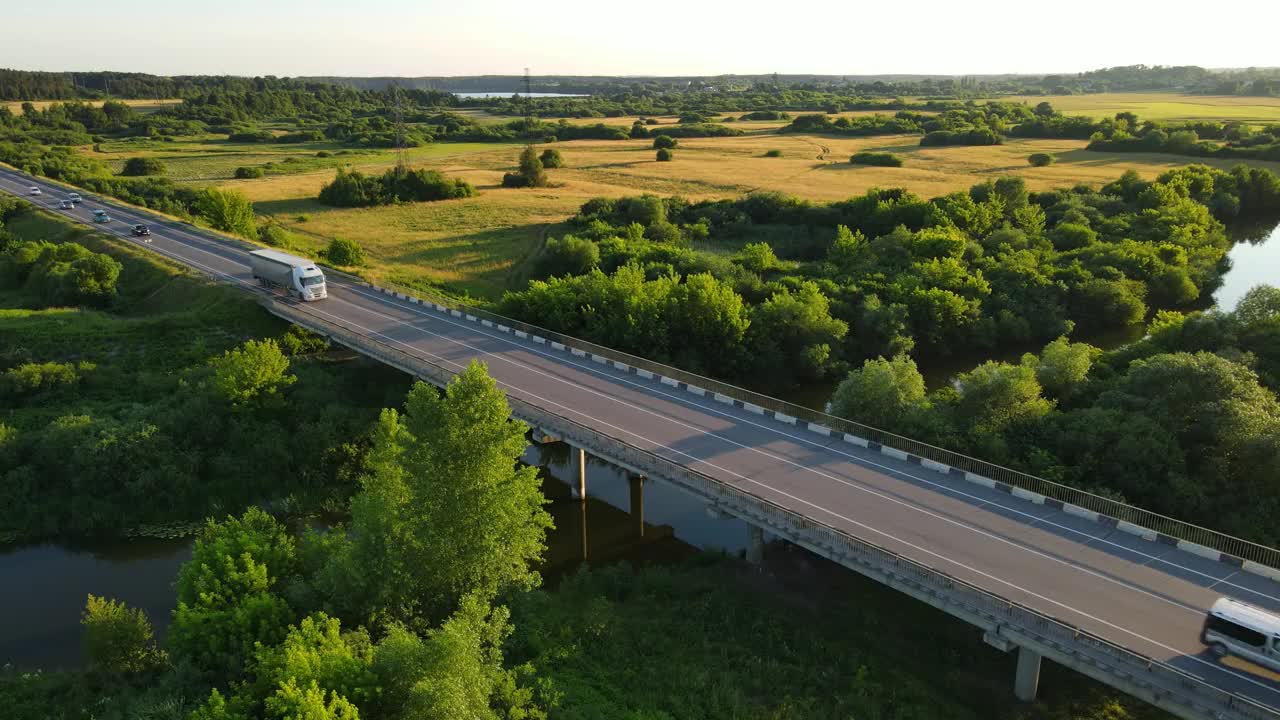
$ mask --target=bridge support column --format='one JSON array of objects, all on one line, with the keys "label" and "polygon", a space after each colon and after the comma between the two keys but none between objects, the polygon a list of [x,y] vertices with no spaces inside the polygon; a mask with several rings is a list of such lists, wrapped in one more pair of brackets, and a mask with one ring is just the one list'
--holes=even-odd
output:
[{"label": "bridge support column", "polygon": [[1015,680],[1015,695],[1020,701],[1031,702],[1035,700],[1037,695],[1042,656],[1038,653],[1025,647],[1019,647]]},{"label": "bridge support column", "polygon": [[573,491],[576,498],[586,500],[586,457],[584,448],[572,448],[576,454],[577,480],[576,489]]},{"label": "bridge support column", "polygon": [[629,478],[630,490],[630,515],[633,523],[633,527],[636,537],[644,537],[644,522],[643,489],[645,479],[643,475],[631,474]]},{"label": "bridge support column", "polygon": [[747,528],[748,532],[748,542],[746,554],[747,561],[753,564],[759,564],[763,563],[764,545],[763,529],[759,526],[748,524]]}]

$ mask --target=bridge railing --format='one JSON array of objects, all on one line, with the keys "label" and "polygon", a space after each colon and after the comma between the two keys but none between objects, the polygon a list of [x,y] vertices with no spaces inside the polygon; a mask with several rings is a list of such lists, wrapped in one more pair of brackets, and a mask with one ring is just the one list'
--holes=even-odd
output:
[{"label": "bridge railing", "polygon": [[[507,400],[515,416],[557,434],[573,444],[656,477],[680,484],[713,502],[740,513],[794,541],[819,547],[847,565],[855,564],[936,599],[935,606],[962,610],[966,615],[1058,651],[1147,695],[1147,700],[1182,709],[1185,716],[1247,720],[1276,720],[1280,714],[1264,705],[1219,688],[1177,668],[1118,645],[1071,624],[995,594],[820,521],[743,490],[667,458],[609,436],[508,393]],[[273,313],[410,374],[443,386],[456,375],[456,371],[396,348],[335,321],[323,319],[301,306],[263,297],[261,302]]]},{"label": "bridge railing", "polygon": [[1169,537],[1209,548],[1236,558],[1280,569],[1280,550],[1236,537],[1059,483],[816,410],[547,329],[426,292],[387,285],[390,289],[560,343],[716,393],[805,421],[825,426],[836,432],[855,436],[948,466],[1145,528]]}]

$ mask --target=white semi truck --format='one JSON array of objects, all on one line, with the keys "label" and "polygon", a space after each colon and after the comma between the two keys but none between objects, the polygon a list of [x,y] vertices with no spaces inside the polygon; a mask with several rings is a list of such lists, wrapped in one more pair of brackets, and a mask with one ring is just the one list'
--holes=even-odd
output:
[{"label": "white semi truck", "polygon": [[250,263],[253,277],[268,286],[274,285],[283,288],[287,294],[305,301],[319,300],[327,297],[327,289],[324,275],[313,261],[270,249],[263,249],[250,252]]}]

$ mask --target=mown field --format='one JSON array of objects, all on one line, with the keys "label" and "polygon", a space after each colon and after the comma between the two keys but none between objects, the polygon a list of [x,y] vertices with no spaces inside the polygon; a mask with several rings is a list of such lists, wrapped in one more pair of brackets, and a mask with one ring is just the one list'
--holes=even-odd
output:
[{"label": "mown field", "polygon": [[1163,121],[1234,120],[1257,124],[1280,123],[1280,98],[1273,97],[1185,95],[1170,93],[1102,93],[1098,94],[1058,96],[1017,96],[1003,99],[1027,102],[1031,104],[1047,101],[1062,113],[1099,118],[1126,111],[1136,113],[1140,118]]},{"label": "mown field", "polygon": [[[682,195],[694,200],[733,197],[760,190],[784,192],[815,201],[837,200],[860,194],[873,187],[902,187],[926,198],[964,189],[990,178],[1014,174],[1024,177],[1031,190],[1110,182],[1129,169],[1147,178],[1196,160],[1181,155],[1087,152],[1083,140],[1013,139],[996,146],[919,147],[919,136],[853,137],[774,133],[785,122],[737,122],[732,125],[747,132],[744,136],[680,140],[674,162],[656,162],[650,140],[608,141],[585,140],[554,143],[567,161],[564,168],[551,171],[552,188],[502,189],[502,175],[515,169],[521,145],[491,143],[441,143],[407,150],[410,165],[438,170],[471,182],[480,193],[468,199],[357,209],[330,208],[314,200],[339,166],[377,174],[395,165],[395,152],[383,149],[349,149],[330,143],[232,143],[213,136],[175,143],[142,138],[102,143],[98,150],[82,149],[118,171],[129,157],[156,157],[166,162],[168,176],[190,185],[235,188],[251,198],[259,214],[293,231],[293,249],[313,253],[338,236],[361,242],[370,256],[369,275],[374,279],[440,287],[455,293],[491,299],[525,283],[525,264],[546,237],[565,233],[563,223],[590,197],[641,194]],[[1159,103],[1199,108],[1197,118],[1223,118],[1271,107],[1280,122],[1280,100],[1125,94],[1046,98],[1065,109],[1099,115],[1117,108],[1130,108],[1143,117],[1158,115]],[[859,151],[891,152],[904,158],[903,168],[850,166],[848,156]],[[1048,167],[1030,168],[1026,157],[1039,151],[1054,154],[1058,162]],[[261,179],[234,180],[236,167],[261,167],[268,173]],[[636,117],[573,119],[578,124],[604,123],[629,126]],[[1257,162],[1261,166],[1280,172],[1280,163]],[[1209,160],[1209,164],[1227,168],[1234,162]],[[654,130],[677,119],[663,116]],[[769,150],[780,150],[782,157],[765,157]]]},{"label": "mown field", "polygon": [[[164,107],[181,103],[182,99],[116,99],[116,101],[129,105],[139,112],[153,112]],[[0,105],[4,105],[14,112],[20,112],[24,101],[2,101]],[[43,109],[56,102],[66,102],[64,101],[34,101],[30,103],[38,109]],[[90,100],[85,103],[100,106],[103,101]]]}]

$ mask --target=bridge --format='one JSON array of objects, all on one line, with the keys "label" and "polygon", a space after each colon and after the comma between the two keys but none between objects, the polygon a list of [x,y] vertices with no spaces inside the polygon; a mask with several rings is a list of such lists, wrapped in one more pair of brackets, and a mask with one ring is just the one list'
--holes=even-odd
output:
[{"label": "bridge", "polygon": [[[709,514],[741,517],[750,527],[749,559],[759,559],[767,531],[974,625],[991,646],[1018,654],[1014,691],[1023,700],[1034,700],[1042,658],[1062,664],[1184,718],[1280,718],[1280,676],[1251,665],[1209,657],[1198,638],[1202,618],[1213,601],[1224,594],[1280,613],[1280,552],[1159,515],[475,309],[329,272],[329,299],[304,305],[266,292],[252,280],[247,261],[248,244],[107,199],[89,199],[74,211],[55,210],[87,223],[92,209],[107,208],[115,221],[96,228],[135,243],[126,225],[146,222],[153,233],[143,247],[256,296],[269,312],[440,387],[473,360],[481,360],[508,397],[514,415],[529,424],[541,438],[558,440],[646,477],[671,482],[706,501]],[[69,188],[6,168],[0,170],[0,189],[23,197],[34,184],[45,192],[28,200],[53,208]],[[582,477],[578,493],[591,492]]]}]

